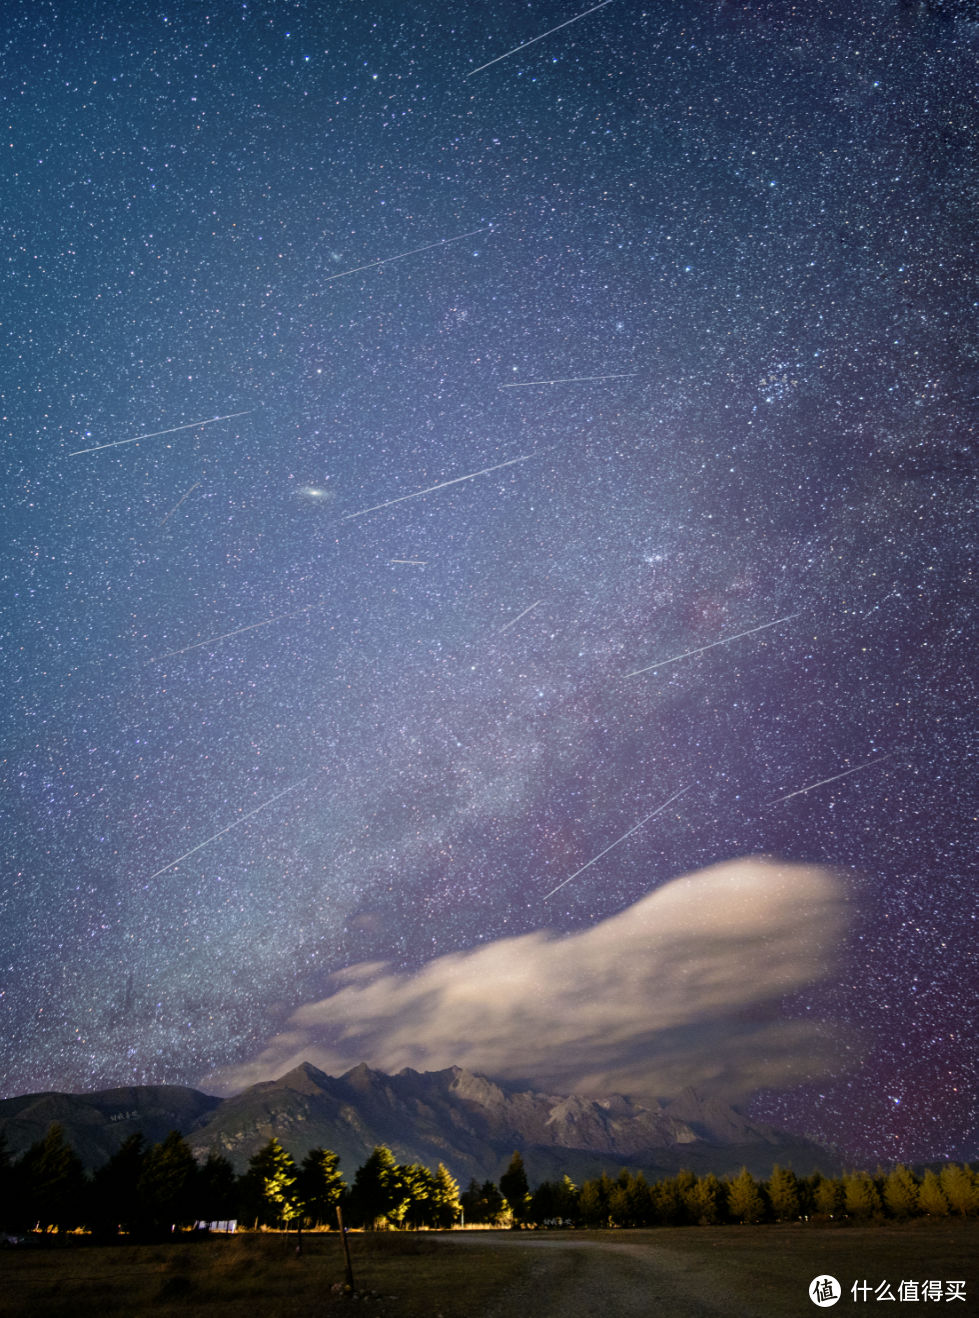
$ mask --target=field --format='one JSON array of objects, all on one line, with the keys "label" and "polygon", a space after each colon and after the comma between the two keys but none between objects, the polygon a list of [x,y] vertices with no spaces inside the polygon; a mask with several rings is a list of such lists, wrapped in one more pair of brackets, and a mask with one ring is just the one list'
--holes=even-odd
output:
[{"label": "field", "polygon": [[865,1279],[872,1289],[862,1302],[877,1303],[875,1289],[886,1280],[897,1296],[901,1280],[965,1281],[966,1303],[950,1312],[975,1312],[979,1295],[979,1221],[924,1222],[848,1228],[785,1226],[531,1233],[453,1233],[449,1239],[426,1233],[350,1235],[355,1283],[363,1298],[351,1301],[331,1291],[344,1277],[341,1245],[337,1234],[306,1235],[302,1257],[295,1254],[295,1236],[244,1234],[228,1239],[104,1247],[68,1237],[45,1249],[8,1250],[0,1254],[0,1308],[5,1318],[180,1318],[322,1318],[359,1311],[409,1318],[628,1318],[659,1314],[673,1318],[769,1318],[815,1311],[807,1295],[810,1280],[822,1272],[835,1276],[845,1288],[840,1308],[852,1308],[851,1284]]}]

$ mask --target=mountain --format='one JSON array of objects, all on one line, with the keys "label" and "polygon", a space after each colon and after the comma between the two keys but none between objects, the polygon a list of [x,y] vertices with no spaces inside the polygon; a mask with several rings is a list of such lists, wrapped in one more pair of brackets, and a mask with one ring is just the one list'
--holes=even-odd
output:
[{"label": "mountain", "polygon": [[0,1121],[15,1152],[41,1136],[53,1119],[61,1122],[87,1165],[98,1164],[137,1127],[153,1142],[172,1128],[182,1131],[199,1158],[214,1148],[242,1171],[253,1154],[273,1135],[298,1159],[311,1147],[324,1146],[337,1152],[348,1181],[376,1144],[387,1144],[400,1162],[443,1163],[464,1184],[472,1177],[497,1180],[515,1148],[522,1152],[532,1183],[568,1174],[576,1182],[625,1165],[652,1178],[671,1175],[681,1168],[727,1175],[746,1165],[756,1175],[768,1175],[774,1161],[805,1174],[817,1166],[827,1174],[838,1170],[838,1161],[820,1146],[749,1120],[723,1102],[688,1089],[669,1103],[616,1095],[598,1099],[509,1090],[460,1067],[422,1074],[407,1068],[391,1076],[362,1064],[335,1078],[305,1062],[276,1081],[262,1082],[224,1100],[179,1087],[161,1086],[79,1095],[44,1094],[0,1102]]},{"label": "mountain", "polygon": [[80,1095],[49,1092],[0,1100],[0,1128],[6,1135],[11,1152],[18,1154],[43,1137],[52,1123],[60,1123],[85,1165],[90,1168],[105,1162],[131,1134],[140,1129],[149,1143],[161,1142],[172,1128],[187,1133],[222,1104],[222,1100],[183,1086],[137,1086],[118,1088]]}]

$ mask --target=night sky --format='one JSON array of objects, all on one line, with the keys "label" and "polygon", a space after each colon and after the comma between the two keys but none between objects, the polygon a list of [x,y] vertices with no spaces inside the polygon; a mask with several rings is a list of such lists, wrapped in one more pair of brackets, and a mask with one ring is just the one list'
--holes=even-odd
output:
[{"label": "night sky", "polygon": [[[591,929],[683,873],[762,852],[843,872],[850,914],[834,973],[781,1000],[780,1015],[856,1041],[820,1079],[753,1097],[753,1115],[833,1142],[855,1159],[979,1155],[977,1077],[977,369],[979,365],[979,25],[956,0],[797,5],[756,0],[616,0],[476,73],[475,69],[580,12],[557,1],[5,3],[3,8],[2,391],[2,1092],[202,1082],[211,1070],[245,1064],[302,1004],[328,996],[337,969],[382,960],[401,972],[517,934]],[[684,795],[546,901],[549,892],[682,788]]]}]

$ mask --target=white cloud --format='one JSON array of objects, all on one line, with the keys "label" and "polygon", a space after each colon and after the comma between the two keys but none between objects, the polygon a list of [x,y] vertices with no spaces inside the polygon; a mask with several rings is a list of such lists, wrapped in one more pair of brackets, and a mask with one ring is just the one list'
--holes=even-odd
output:
[{"label": "white cloud", "polygon": [[359,965],[336,975],[337,990],[328,998],[301,1007],[252,1064],[209,1077],[207,1083],[227,1091],[280,1075],[304,1059],[335,1075],[360,1061],[390,1073],[406,1066],[431,1071],[457,1064],[504,1081],[520,1081],[558,1092],[672,1094],[691,1082],[737,1098],[759,1087],[796,1083],[835,1064],[842,1046],[831,1031],[806,1021],[778,1019],[776,1003],[787,993],[820,978],[832,969],[845,923],[845,898],[840,880],[826,868],[756,857],[724,863],[670,882],[626,910],[583,932],[562,936],[544,930],[434,960],[413,975],[391,973],[383,964]]}]

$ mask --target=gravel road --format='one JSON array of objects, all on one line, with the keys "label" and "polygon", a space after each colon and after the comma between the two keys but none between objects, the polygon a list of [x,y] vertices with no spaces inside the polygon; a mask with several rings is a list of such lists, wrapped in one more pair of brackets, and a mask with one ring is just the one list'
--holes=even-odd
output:
[{"label": "gravel road", "polygon": [[764,1318],[765,1309],[747,1304],[733,1292],[720,1264],[657,1247],[514,1235],[505,1237],[461,1234],[440,1237],[449,1244],[464,1248],[469,1244],[533,1251],[534,1258],[528,1275],[486,1310],[485,1318],[729,1318]]}]

